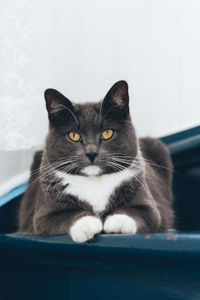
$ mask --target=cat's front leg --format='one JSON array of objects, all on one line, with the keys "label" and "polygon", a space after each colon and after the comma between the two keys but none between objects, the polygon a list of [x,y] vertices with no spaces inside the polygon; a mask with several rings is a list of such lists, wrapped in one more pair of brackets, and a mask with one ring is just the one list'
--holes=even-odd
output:
[{"label": "cat's front leg", "polygon": [[75,242],[84,242],[88,240],[91,240],[95,235],[100,233],[102,230],[103,229],[102,222],[98,217],[87,215],[89,216],[84,216],[75,221],[74,223],[71,227],[69,231],[69,233],[72,238]]},{"label": "cat's front leg", "polygon": [[104,226],[104,231],[107,233],[114,233],[131,234],[135,234],[137,231],[137,222],[131,217],[124,213],[118,213],[111,215],[110,215],[105,219]]},{"label": "cat's front leg", "polygon": [[91,215],[86,211],[59,211],[53,212],[49,211],[48,213],[43,214],[42,207],[35,215],[33,221],[33,225],[34,233],[40,235],[49,235],[66,234],[70,235],[72,239],[76,242],[84,242],[93,238],[97,234],[101,232],[103,228],[102,221],[98,217]]},{"label": "cat's front leg", "polygon": [[162,231],[159,228],[161,220],[160,214],[156,208],[149,205],[141,205],[139,206],[126,208],[116,209],[112,214],[107,216],[104,222],[104,232],[109,233],[135,234],[136,233],[146,233],[150,232],[153,233]]}]

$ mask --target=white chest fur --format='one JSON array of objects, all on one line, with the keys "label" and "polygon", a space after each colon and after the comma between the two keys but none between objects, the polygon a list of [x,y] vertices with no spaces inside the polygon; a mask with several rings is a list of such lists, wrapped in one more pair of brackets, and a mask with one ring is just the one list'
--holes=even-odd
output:
[{"label": "white chest fur", "polygon": [[120,186],[123,182],[128,180],[136,175],[133,171],[128,169],[115,173],[98,176],[89,176],[73,175],[65,173],[60,171],[56,171],[56,176],[62,179],[62,184],[64,185],[68,184],[65,190],[66,194],[70,194],[77,197],[80,201],[84,201],[88,203],[92,207],[94,212],[97,214],[103,211],[106,207],[109,201],[110,196],[112,195],[116,188]]}]

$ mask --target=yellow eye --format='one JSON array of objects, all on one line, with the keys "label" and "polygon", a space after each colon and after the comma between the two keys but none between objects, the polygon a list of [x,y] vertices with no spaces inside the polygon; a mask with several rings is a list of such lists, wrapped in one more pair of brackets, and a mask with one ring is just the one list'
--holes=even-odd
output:
[{"label": "yellow eye", "polygon": [[73,141],[78,142],[80,140],[80,136],[79,133],[73,132],[69,132],[69,134],[68,134],[70,139]]},{"label": "yellow eye", "polygon": [[106,140],[110,139],[113,135],[113,130],[109,129],[104,131],[103,131],[101,136],[102,136],[103,139]]}]

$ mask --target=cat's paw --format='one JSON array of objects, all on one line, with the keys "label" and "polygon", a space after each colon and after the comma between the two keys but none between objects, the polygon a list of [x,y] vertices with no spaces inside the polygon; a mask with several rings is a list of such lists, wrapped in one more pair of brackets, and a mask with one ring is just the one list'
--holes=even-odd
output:
[{"label": "cat's paw", "polygon": [[127,215],[123,214],[114,214],[116,215],[108,216],[106,219],[104,225],[104,231],[107,233],[116,233],[131,234],[135,234],[137,231],[137,224],[135,220]]},{"label": "cat's paw", "polygon": [[72,226],[70,229],[70,235],[75,242],[84,242],[91,239],[97,234],[101,232],[103,228],[101,220],[99,218],[91,216],[84,216],[76,221]]}]

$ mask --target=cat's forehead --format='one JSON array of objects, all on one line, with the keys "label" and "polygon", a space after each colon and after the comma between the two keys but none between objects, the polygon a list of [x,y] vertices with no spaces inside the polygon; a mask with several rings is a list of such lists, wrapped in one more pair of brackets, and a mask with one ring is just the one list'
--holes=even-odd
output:
[{"label": "cat's forehead", "polygon": [[100,128],[100,116],[101,102],[96,102],[98,103],[91,103],[75,104],[74,106],[76,115],[79,121],[80,125],[80,127],[84,128],[88,127],[88,128],[92,126],[93,127]]}]

